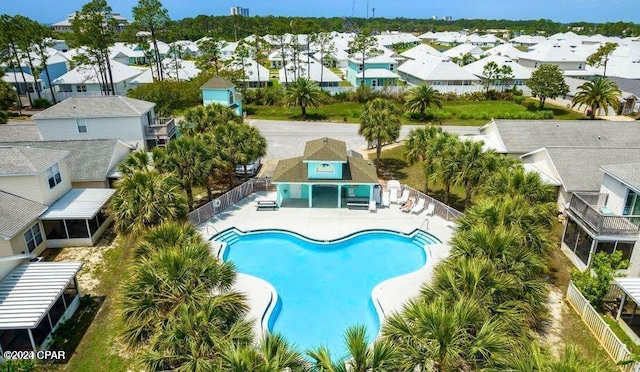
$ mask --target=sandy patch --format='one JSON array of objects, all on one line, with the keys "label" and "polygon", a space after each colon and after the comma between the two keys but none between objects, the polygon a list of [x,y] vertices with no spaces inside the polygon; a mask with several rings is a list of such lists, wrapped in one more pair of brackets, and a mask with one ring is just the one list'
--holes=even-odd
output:
[{"label": "sandy patch", "polygon": [[566,311],[563,293],[557,287],[551,287],[549,293],[547,300],[547,306],[549,310],[549,322],[545,333],[541,337],[541,343],[548,348],[550,352],[554,357],[558,357],[561,351],[564,347],[564,343],[562,340],[563,324],[562,326],[563,312]]}]

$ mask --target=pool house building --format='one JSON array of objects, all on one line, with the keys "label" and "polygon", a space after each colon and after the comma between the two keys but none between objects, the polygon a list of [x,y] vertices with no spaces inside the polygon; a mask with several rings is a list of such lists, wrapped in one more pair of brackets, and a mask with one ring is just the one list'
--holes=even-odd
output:
[{"label": "pool house building", "polygon": [[306,142],[303,156],[280,160],[277,165],[271,182],[277,186],[277,207],[339,208],[357,206],[368,207],[371,201],[379,200],[380,191],[375,166],[372,161],[349,155],[347,151],[345,142],[326,137]]}]

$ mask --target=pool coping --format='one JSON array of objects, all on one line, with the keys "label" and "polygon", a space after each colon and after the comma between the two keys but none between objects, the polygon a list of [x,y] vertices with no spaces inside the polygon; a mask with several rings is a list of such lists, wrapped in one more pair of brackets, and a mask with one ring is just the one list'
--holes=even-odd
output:
[{"label": "pool coping", "polygon": [[[217,233],[209,238],[209,242],[214,242],[216,237],[228,232],[233,231],[242,235],[256,233],[278,232],[288,234],[309,242],[320,244],[332,244],[348,240],[367,233],[382,232],[412,238],[419,233],[427,234],[437,241],[432,244],[425,245],[421,248],[425,251],[425,263],[422,267],[415,271],[390,278],[376,285],[372,290],[370,296],[377,314],[380,327],[378,337],[382,331],[382,327],[388,316],[392,314],[395,309],[386,302],[396,302],[396,306],[403,306],[413,296],[409,295],[399,302],[396,297],[399,293],[406,292],[408,282],[413,285],[412,292],[418,292],[423,283],[429,278],[436,264],[448,255],[448,246],[442,243],[441,239],[427,231],[417,228],[407,234],[393,230],[383,229],[367,229],[354,232],[335,239],[327,240],[312,239],[294,231],[282,229],[260,229],[245,231],[241,230],[236,227],[231,227]],[[238,280],[252,281],[267,289],[270,297],[259,320],[259,336],[263,336],[269,332],[270,319],[277,305],[279,295],[274,286],[266,280],[244,273],[238,272]],[[219,249],[217,258],[223,261],[229,245],[225,243]],[[433,254],[432,247],[444,247],[443,251],[436,255]],[[253,290],[257,291],[258,286],[252,286]],[[248,282],[242,285],[250,285]]]}]

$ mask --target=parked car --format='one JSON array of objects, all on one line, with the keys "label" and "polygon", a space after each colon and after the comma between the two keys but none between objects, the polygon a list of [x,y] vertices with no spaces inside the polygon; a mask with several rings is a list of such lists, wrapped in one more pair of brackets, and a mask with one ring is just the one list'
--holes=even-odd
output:
[{"label": "parked car", "polygon": [[253,177],[257,175],[261,166],[261,159],[259,158],[248,163],[246,167],[246,175],[245,173],[245,169],[243,164],[240,164],[236,165],[236,169],[235,171],[237,176],[241,176],[243,177],[249,175],[247,176]]}]

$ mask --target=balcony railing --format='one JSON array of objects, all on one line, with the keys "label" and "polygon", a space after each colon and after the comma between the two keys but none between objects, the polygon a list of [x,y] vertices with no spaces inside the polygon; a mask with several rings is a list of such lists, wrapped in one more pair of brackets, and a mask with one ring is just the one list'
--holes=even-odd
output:
[{"label": "balcony railing", "polygon": [[605,206],[608,198],[608,194],[596,193],[573,193],[571,198],[569,210],[591,228],[599,235],[622,235],[637,236],[640,232],[640,216],[633,215],[629,216],[616,215],[608,213]]},{"label": "balcony railing", "polygon": [[151,125],[146,125],[144,129],[146,138],[151,139],[166,139],[170,138],[174,135],[176,130],[174,118],[156,118]]}]

